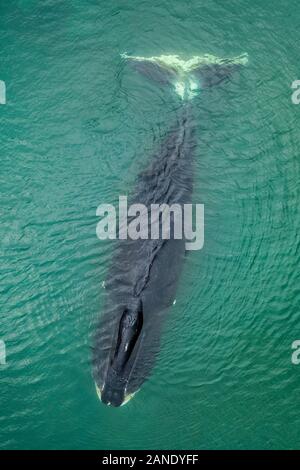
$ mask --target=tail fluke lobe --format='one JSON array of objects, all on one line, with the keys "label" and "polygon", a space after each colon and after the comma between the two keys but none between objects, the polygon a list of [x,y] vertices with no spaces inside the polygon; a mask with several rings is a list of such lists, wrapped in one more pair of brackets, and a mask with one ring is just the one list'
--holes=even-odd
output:
[{"label": "tail fluke lobe", "polygon": [[199,79],[200,83],[200,87],[203,89],[210,88],[222,84],[222,83],[230,80],[234,73],[240,70],[242,66],[241,64],[228,64],[224,63],[224,64],[205,65],[194,70],[193,75]]},{"label": "tail fluke lobe", "polygon": [[173,84],[176,80],[176,72],[170,69],[165,66],[154,61],[146,60],[140,60],[139,58],[131,57],[125,57],[130,59],[129,63],[132,68],[150,80],[158,84],[163,86]]},{"label": "tail fluke lobe", "polygon": [[176,55],[167,55],[148,57],[134,56],[130,56],[125,53],[121,55],[122,58],[128,60],[134,68],[149,79],[161,85],[172,84],[176,92],[182,99],[191,99],[199,90],[217,85],[229,79],[233,74],[248,62],[248,55],[244,54],[230,59],[222,59],[212,55],[195,56],[187,60],[182,59]]}]

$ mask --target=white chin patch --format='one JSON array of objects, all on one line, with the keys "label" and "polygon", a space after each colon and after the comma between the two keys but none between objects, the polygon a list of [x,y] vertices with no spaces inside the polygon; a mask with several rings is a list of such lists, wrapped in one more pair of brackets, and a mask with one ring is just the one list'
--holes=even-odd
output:
[{"label": "white chin patch", "polygon": [[[121,405],[122,406],[123,406],[129,402],[139,390],[137,390],[137,391],[127,395],[125,395],[125,398]],[[102,400],[102,393],[103,387],[100,391],[100,389],[95,382],[95,386],[97,394],[100,400],[101,402]]]},{"label": "white chin patch", "polygon": [[95,382],[96,391],[99,398],[101,401],[101,395],[102,389],[101,391]]},{"label": "white chin patch", "polygon": [[123,406],[127,404],[135,395],[138,391],[138,389],[136,392],[126,395],[124,400],[121,406]]}]

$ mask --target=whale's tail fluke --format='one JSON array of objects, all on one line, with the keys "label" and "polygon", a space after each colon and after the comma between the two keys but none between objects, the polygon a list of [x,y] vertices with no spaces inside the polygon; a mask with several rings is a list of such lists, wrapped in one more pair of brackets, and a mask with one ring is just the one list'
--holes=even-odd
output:
[{"label": "whale's tail fluke", "polygon": [[197,94],[199,90],[211,87],[230,79],[233,73],[248,63],[248,54],[246,53],[236,57],[222,59],[212,55],[195,56],[187,60],[183,60],[177,55],[165,55],[149,57],[130,56],[126,52],[120,56],[129,61],[133,68],[149,79],[161,85],[172,85],[175,89],[176,93],[183,99],[190,99]]}]

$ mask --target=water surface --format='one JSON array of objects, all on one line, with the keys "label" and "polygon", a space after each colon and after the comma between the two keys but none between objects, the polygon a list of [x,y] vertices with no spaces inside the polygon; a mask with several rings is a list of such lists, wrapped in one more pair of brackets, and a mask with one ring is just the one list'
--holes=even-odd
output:
[{"label": "water surface", "polygon": [[[0,169],[0,336],[7,344],[7,366],[0,366],[0,448],[168,449],[299,448],[299,400],[300,368],[291,364],[291,343],[300,337],[299,240],[300,108],[291,103],[291,83],[299,77],[299,2],[233,0],[228,3],[220,0],[100,2],[88,0],[58,1],[14,0],[0,5],[0,79],[7,83],[7,104],[0,107],[1,164]],[[249,52],[249,66],[233,81],[209,94],[202,93],[194,100],[199,144],[196,157],[194,201],[205,205],[205,244],[202,251],[188,253],[175,304],[170,313],[159,359],[151,377],[132,401],[118,410],[105,407],[98,400],[91,375],[90,348],[94,324],[103,304],[102,285],[111,255],[111,245],[96,239],[96,208],[101,202],[116,203],[120,194],[129,194],[136,176],[177,115],[178,99],[171,90],[161,90],[125,67],[118,55],[124,51],[136,55],[180,54],[184,57],[209,53],[224,57]]]}]

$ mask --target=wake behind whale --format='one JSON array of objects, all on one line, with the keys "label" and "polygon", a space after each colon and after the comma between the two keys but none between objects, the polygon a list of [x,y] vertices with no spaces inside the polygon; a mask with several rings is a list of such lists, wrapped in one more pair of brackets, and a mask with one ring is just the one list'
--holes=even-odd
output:
[{"label": "wake behind whale", "polygon": [[[105,308],[96,328],[93,351],[93,374],[98,394],[103,403],[114,406],[119,406],[127,402],[141,387],[150,374],[159,351],[161,331],[168,309],[174,302],[177,286],[185,255],[185,239],[174,236],[175,228],[175,217],[170,222],[170,238],[166,239],[131,239],[119,240],[112,259],[111,267],[107,275]],[[196,146],[195,133],[195,123],[192,112],[192,98],[199,89],[214,86],[230,79],[231,75],[248,61],[245,54],[234,59],[219,59],[213,56],[195,57],[187,61],[181,60],[178,56],[142,57],[131,57],[124,53],[122,57],[141,74],[161,85],[171,85],[182,100],[181,111],[174,126],[170,130],[150,160],[148,168],[138,175],[131,202],[145,205],[149,210],[152,204],[184,205],[192,202],[193,178],[193,158]]]}]

